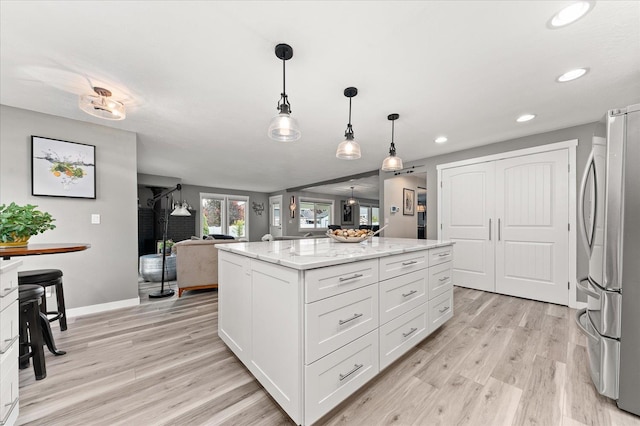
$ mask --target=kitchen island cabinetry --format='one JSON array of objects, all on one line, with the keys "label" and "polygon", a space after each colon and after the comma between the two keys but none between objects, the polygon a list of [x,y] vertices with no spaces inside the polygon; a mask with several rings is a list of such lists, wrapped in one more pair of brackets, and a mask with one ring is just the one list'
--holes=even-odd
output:
[{"label": "kitchen island cabinetry", "polygon": [[453,315],[453,294],[450,269],[452,253],[450,242],[442,241],[384,238],[375,238],[371,241],[356,244],[340,243],[325,239],[316,239],[234,244],[220,247],[219,264],[219,336],[296,423],[308,425],[315,422],[441,325]]}]

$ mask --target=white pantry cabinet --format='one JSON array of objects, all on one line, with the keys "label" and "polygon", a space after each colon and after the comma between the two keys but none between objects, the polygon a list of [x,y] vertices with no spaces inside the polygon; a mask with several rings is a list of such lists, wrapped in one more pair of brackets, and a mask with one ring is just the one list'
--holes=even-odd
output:
[{"label": "white pantry cabinet", "polygon": [[16,422],[19,412],[18,352],[19,338],[18,282],[17,269],[23,261],[0,260],[0,426],[12,426]]}]

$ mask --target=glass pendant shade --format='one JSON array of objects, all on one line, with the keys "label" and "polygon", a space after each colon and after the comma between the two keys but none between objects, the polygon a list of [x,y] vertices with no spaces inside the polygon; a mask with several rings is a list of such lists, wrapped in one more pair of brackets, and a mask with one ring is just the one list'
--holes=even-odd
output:
[{"label": "glass pendant shade", "polygon": [[336,153],[336,158],[341,159],[352,160],[361,158],[361,150],[359,145],[354,139],[350,139],[347,137],[344,141],[339,144]]},{"label": "glass pendant shade", "polygon": [[403,169],[403,164],[402,159],[394,155],[390,155],[384,159],[382,165],[381,170],[386,171],[395,171]]},{"label": "glass pendant shade", "polygon": [[352,193],[351,196],[347,201],[348,206],[349,205],[353,205],[357,204],[357,200],[354,197],[354,188],[352,185],[351,190]]},{"label": "glass pendant shade", "polygon": [[81,110],[93,116],[104,119],[111,120],[122,120],[126,118],[126,111],[123,103],[112,99],[110,99],[111,93],[109,90],[97,87],[92,88],[96,94],[86,95],[81,95],[79,99],[79,106]]},{"label": "glass pendant shade", "polygon": [[270,139],[281,142],[291,142],[299,140],[301,137],[301,132],[296,119],[291,117],[289,113],[283,111],[272,119],[268,131],[268,135]]}]

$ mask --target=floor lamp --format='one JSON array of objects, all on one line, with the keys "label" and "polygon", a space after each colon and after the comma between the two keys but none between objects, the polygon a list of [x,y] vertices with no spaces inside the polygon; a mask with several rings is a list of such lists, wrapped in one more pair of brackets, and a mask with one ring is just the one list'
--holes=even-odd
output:
[{"label": "floor lamp", "polygon": [[[167,206],[164,210],[163,224],[163,228],[162,259],[161,290],[149,294],[149,298],[161,298],[174,296],[175,292],[170,288],[165,290],[164,286],[165,282],[166,262],[166,249],[165,251],[168,229],[169,213],[169,208],[172,207],[170,200],[170,195],[174,192],[178,190],[181,192],[181,184],[179,184],[175,187],[164,191],[153,198],[148,200],[147,204],[151,207],[163,198],[166,198],[167,202]],[[191,215],[186,206],[186,204],[181,201],[179,205],[172,211],[171,216],[189,216]]]}]

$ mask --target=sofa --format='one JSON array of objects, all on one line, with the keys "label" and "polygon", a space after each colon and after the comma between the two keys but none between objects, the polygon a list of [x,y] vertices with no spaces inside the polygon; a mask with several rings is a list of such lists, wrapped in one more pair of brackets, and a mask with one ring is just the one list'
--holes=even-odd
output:
[{"label": "sofa", "polygon": [[233,243],[237,240],[217,240],[185,240],[177,243],[172,247],[176,254],[176,266],[178,290],[178,295],[180,298],[184,291],[190,290],[214,288],[218,288],[218,251],[216,247],[219,244]]}]

